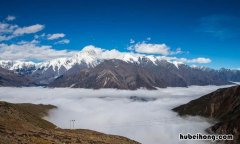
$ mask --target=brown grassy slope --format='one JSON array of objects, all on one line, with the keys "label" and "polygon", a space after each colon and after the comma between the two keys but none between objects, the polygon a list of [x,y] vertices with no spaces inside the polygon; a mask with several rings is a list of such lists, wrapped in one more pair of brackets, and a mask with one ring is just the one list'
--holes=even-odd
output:
[{"label": "brown grassy slope", "polygon": [[3,144],[46,144],[76,144],[76,143],[83,144],[137,144],[137,142],[120,136],[108,135],[101,133],[89,130],[80,129],[76,130],[69,130],[56,128],[54,124],[42,119],[41,117],[47,114],[48,110],[57,107],[50,105],[45,105],[23,104],[13,104],[5,102],[0,102],[0,143]]}]

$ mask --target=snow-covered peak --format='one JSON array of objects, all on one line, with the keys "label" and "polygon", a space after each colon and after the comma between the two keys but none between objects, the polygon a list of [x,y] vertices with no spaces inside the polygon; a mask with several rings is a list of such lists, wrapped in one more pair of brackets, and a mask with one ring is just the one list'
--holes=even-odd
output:
[{"label": "snow-covered peak", "polygon": [[94,67],[102,62],[102,61],[112,59],[117,59],[125,61],[125,62],[136,63],[141,64],[139,63],[148,61],[153,63],[157,65],[157,62],[160,61],[164,60],[165,61],[173,64],[178,68],[179,64],[183,64],[183,62],[176,61],[174,58],[170,59],[168,57],[162,56],[147,55],[129,52],[121,52],[115,49],[110,50],[102,49],[91,45],[85,47],[80,51],[73,56],[69,58],[59,58],[51,60],[46,62],[38,63],[31,62],[11,61],[0,61],[0,66],[7,69],[14,70],[25,68],[31,68],[31,70],[34,66],[36,70],[39,69],[45,71],[49,69],[50,67],[54,71],[60,72],[59,71],[62,67],[68,70],[77,64],[81,65],[82,64],[86,65],[89,67]]},{"label": "snow-covered peak", "polygon": [[0,67],[11,70],[19,69],[28,68],[32,68],[36,66],[37,64],[33,62],[29,61],[29,62],[22,61],[18,61],[4,60],[0,60]]},{"label": "snow-covered peak", "polygon": [[82,54],[94,56],[96,56],[104,51],[103,49],[95,47],[96,46],[90,45],[85,47],[79,52]]},{"label": "snow-covered peak", "polygon": [[54,71],[57,70],[59,70],[62,66],[68,69],[70,68],[70,66],[68,62],[68,58],[56,58],[58,59],[53,59],[53,60],[41,63],[38,65],[38,68],[42,69],[46,69],[45,70],[49,68],[50,67],[52,67]]},{"label": "snow-covered peak", "polygon": [[192,68],[200,70],[207,71],[213,70],[211,68],[203,66],[191,65],[191,69]]},{"label": "snow-covered peak", "polygon": [[9,68],[10,70],[21,69],[28,68],[32,68],[36,67],[36,63],[32,62],[24,62],[20,61],[17,61],[13,62],[13,64],[11,68]]},{"label": "snow-covered peak", "polygon": [[7,60],[0,60],[0,67],[4,68],[5,69],[10,69],[13,65],[13,61]]},{"label": "snow-covered peak", "polygon": [[95,66],[97,65],[99,60],[101,60],[101,55],[103,52],[103,50],[99,48],[97,48],[93,46],[87,46],[83,48],[80,52],[76,54],[71,58],[69,60],[74,64],[78,64],[85,63],[90,66]]},{"label": "snow-covered peak", "polygon": [[[150,55],[147,55],[129,52],[121,52],[115,49],[109,50],[98,48],[91,45],[83,48],[80,52],[73,56],[72,60],[77,62],[79,63],[83,61],[88,64],[91,64],[95,62],[98,63],[104,60],[115,59],[124,60],[122,61],[129,62],[139,62],[139,57],[141,60],[144,56],[145,57],[149,59],[154,63],[158,58],[154,56]],[[160,60],[160,57],[159,58]]]},{"label": "snow-covered peak", "polygon": [[131,62],[137,62],[138,60],[142,55],[138,54],[123,52],[121,52],[115,49],[109,50],[107,50],[99,48],[92,46],[87,46],[84,48],[78,53],[71,58],[71,61],[74,63],[78,63],[78,64],[83,62],[93,67],[97,65],[104,60],[115,59],[124,60],[122,61]]}]

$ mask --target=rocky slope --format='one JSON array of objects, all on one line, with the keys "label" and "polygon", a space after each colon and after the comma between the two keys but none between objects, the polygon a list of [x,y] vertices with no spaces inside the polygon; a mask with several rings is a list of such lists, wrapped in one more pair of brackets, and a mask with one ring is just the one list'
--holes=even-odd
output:
[{"label": "rocky slope", "polygon": [[240,90],[240,86],[232,86],[234,87],[227,88],[223,88],[199,98],[188,103],[175,108],[173,110],[177,112],[181,115],[191,115],[195,116],[197,115],[215,119],[219,120],[219,122],[213,126],[206,130],[211,133],[228,134],[233,134],[234,136],[234,141],[228,141],[228,143],[240,143]]},{"label": "rocky slope", "polygon": [[18,143],[33,144],[31,143],[38,144],[50,144],[54,143],[61,144],[74,144],[78,143],[85,144],[91,144],[95,143],[108,144],[114,143],[115,144],[137,144],[137,142],[128,139],[120,136],[108,135],[101,133],[93,131],[81,129],[71,130],[56,128],[56,126],[49,122],[42,119],[41,117],[46,115],[49,109],[56,108],[55,106],[49,105],[44,105],[22,104],[13,104],[4,102],[0,102],[0,143],[3,144]]},{"label": "rocky slope", "polygon": [[15,73],[12,71],[4,69],[0,67],[0,86],[30,86],[35,84],[29,79],[25,76],[20,75]]},{"label": "rocky slope", "polygon": [[178,77],[170,72],[165,74],[166,75],[161,75],[161,71],[158,71],[157,67],[155,67],[153,63],[149,62],[144,65],[143,63],[140,65],[132,63],[128,63],[120,60],[106,60],[93,68],[81,70],[80,72],[72,74],[67,73],[61,77],[57,78],[54,82],[50,83],[49,87],[72,87],[95,88],[107,88],[130,89],[134,89],[138,88],[143,87],[150,89],[155,89],[155,87],[177,86],[187,86],[182,79]]},{"label": "rocky slope", "polygon": [[224,78],[219,77],[218,72],[210,70],[194,69],[184,64],[178,65],[178,69],[174,64],[172,64],[166,61],[158,61],[154,64],[149,58],[143,58],[139,59],[140,63],[131,63],[125,62],[121,60],[106,60],[102,62],[98,65],[92,68],[88,68],[76,69],[75,70],[69,69],[69,71],[59,77],[49,84],[50,87],[59,87],[92,88],[106,88],[129,89],[135,89],[143,87],[149,89],[155,89],[158,87],[162,88],[169,87],[186,87],[190,85],[216,85],[231,84]]}]

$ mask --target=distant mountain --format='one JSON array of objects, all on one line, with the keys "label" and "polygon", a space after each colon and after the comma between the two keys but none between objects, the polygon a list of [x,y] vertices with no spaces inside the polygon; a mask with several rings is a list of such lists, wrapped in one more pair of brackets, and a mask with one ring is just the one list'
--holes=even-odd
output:
[{"label": "distant mountain", "polygon": [[60,76],[70,69],[74,67],[83,68],[81,67],[87,68],[91,68],[96,66],[106,59],[119,59],[128,62],[137,62],[138,58],[140,55],[125,53],[116,53],[118,52],[113,50],[111,51],[105,51],[99,48],[96,48],[92,46],[89,46],[84,49],[70,58],[61,58],[55,59],[45,62],[40,63],[26,62],[16,61],[0,60],[0,67],[10,70],[12,70],[16,72],[17,73],[24,75],[30,75],[34,80],[36,82],[40,84],[47,84],[52,81],[57,77]]},{"label": "distant mountain", "polygon": [[96,143],[107,144],[140,144],[137,142],[124,137],[113,135],[109,135],[97,132],[91,130],[81,129],[62,129],[58,128],[53,124],[41,118],[47,115],[49,110],[57,107],[50,105],[45,105],[39,104],[41,105],[27,104],[14,104],[0,101],[0,144],[10,144],[14,143],[25,144],[45,144],[54,143],[58,144],[62,143],[66,143],[71,144],[69,143],[90,144]]},{"label": "distant mountain", "polygon": [[[59,77],[49,84],[50,87],[56,87],[95,88],[106,88],[129,89],[135,89],[143,87],[149,89],[155,89],[158,87],[162,88],[170,86],[171,87],[185,87],[191,85],[219,85],[230,84],[229,80],[240,81],[239,77],[240,73],[237,71],[229,71],[226,73],[232,77],[226,77],[226,74],[222,74],[222,71],[219,71],[211,69],[193,68],[188,66],[184,64],[179,64],[178,67],[171,63],[163,60],[153,63],[150,59],[146,58],[139,58],[139,63],[131,63],[120,60],[112,59],[114,60],[105,60],[95,67],[89,68],[84,68],[80,69],[74,68],[74,70],[70,69],[71,73],[66,72],[66,73]],[[234,80],[231,78],[234,77]]]},{"label": "distant mountain", "polygon": [[41,63],[14,61],[0,61],[0,66],[8,70],[11,70],[18,74],[28,76],[35,83],[41,85],[48,85],[52,87],[71,87],[94,88],[108,88],[131,89],[136,89],[142,87],[150,89],[154,89],[157,87],[165,87],[169,86],[174,87],[185,87],[191,85],[217,85],[230,84],[230,81],[240,81],[240,71],[224,69],[216,70],[204,67],[191,67],[178,61],[170,60],[166,60],[162,57],[150,56],[146,56],[138,54],[119,52],[114,50],[108,51],[93,47],[94,46],[89,46],[73,56],[69,58],[60,58]]},{"label": "distant mountain", "polygon": [[[136,89],[142,87],[150,89],[154,89],[157,87],[185,87],[191,85],[217,85],[230,84],[229,79],[222,75],[221,71],[218,71],[210,69],[207,70],[205,69],[192,68],[184,64],[181,64],[177,67],[173,64],[166,61],[157,61],[155,65],[153,62],[146,58],[141,58],[143,59],[139,59],[140,63],[131,63],[125,62],[121,60],[106,60],[101,63],[95,67],[91,68],[79,69],[75,69],[74,72],[69,73],[67,72],[49,84],[50,87],[70,87],[93,88],[107,88],[130,89]],[[228,72],[232,75],[240,75],[240,74],[236,73],[236,74],[231,71]],[[240,79],[235,78],[239,81]],[[71,69],[68,70],[71,71]]]},{"label": "distant mountain", "polygon": [[208,129],[207,131],[212,133],[225,134],[233,134],[234,136],[234,141],[230,141],[227,143],[236,143],[236,144],[240,143],[240,90],[240,86],[232,86],[234,87],[227,88],[223,88],[199,98],[188,103],[175,108],[173,110],[177,112],[181,115],[191,115],[195,116],[197,115],[212,118],[214,118],[220,121],[216,124]]},{"label": "distant mountain", "polygon": [[[58,78],[49,85],[51,87],[71,87],[94,88],[107,88],[130,89],[134,89],[138,88],[143,87],[150,89],[155,89],[155,87],[179,86],[187,86],[183,79],[170,71],[166,69],[162,69],[154,64],[146,58],[142,58],[140,64],[134,63],[128,63],[124,61],[120,60],[106,60],[101,63],[95,67],[87,69],[79,70],[78,68],[78,72],[68,74],[68,72],[62,76]],[[172,68],[176,68],[175,66]]]},{"label": "distant mountain", "polygon": [[4,69],[0,67],[0,86],[30,86],[35,84],[31,82],[31,80],[24,76],[17,74],[12,71]]}]

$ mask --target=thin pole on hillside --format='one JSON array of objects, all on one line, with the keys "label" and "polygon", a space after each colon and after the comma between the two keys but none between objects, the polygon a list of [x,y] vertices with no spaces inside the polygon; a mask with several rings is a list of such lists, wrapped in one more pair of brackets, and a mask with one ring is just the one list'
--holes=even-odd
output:
[{"label": "thin pole on hillside", "polygon": [[75,120],[70,120],[70,129],[74,129]]}]

